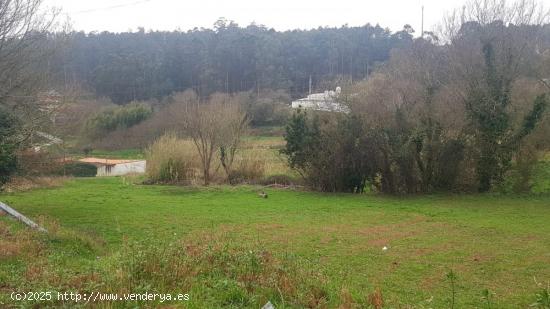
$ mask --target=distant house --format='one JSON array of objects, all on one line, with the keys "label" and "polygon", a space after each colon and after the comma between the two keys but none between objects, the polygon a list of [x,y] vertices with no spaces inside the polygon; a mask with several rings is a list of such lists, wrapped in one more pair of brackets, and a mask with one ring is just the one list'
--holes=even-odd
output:
[{"label": "distant house", "polygon": [[119,160],[99,158],[84,158],[77,161],[92,164],[97,167],[97,177],[116,176],[122,176],[132,174],[141,174],[145,173],[146,167],[146,160]]},{"label": "distant house", "polygon": [[338,96],[339,98],[341,92],[341,88],[337,87],[335,91],[326,91],[323,93],[319,93],[311,94],[306,97],[292,102],[292,108],[297,109],[299,108],[306,109],[331,112],[338,112],[349,113],[350,111],[348,107],[337,102]]}]

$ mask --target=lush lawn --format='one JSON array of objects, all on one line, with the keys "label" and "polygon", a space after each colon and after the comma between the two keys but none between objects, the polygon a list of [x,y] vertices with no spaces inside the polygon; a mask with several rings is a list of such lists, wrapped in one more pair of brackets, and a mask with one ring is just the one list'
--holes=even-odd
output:
[{"label": "lush lawn", "polygon": [[[256,308],[268,298],[281,307],[318,306],[332,308],[355,303],[359,307],[366,306],[368,295],[379,287],[388,309],[412,304],[416,308],[449,308],[451,299],[451,286],[447,276],[451,269],[456,275],[456,308],[484,307],[483,290],[490,290],[493,308],[524,308],[535,301],[535,293],[539,290],[534,279],[543,284],[550,282],[550,195],[511,197],[485,195],[396,198],[376,196],[334,195],[286,190],[268,190],[269,199],[259,198],[255,187],[219,187],[207,189],[135,185],[122,178],[71,180],[64,187],[0,196],[0,200],[9,204],[30,217],[44,222],[52,231],[51,236],[37,236],[41,254],[34,255],[24,250],[0,253],[0,294],[17,289],[55,288],[62,289],[83,289],[81,282],[75,283],[73,277],[96,272],[106,277],[128,242],[159,244],[175,241],[198,244],[216,239],[231,243],[235,249],[226,252],[239,255],[239,250],[267,252],[283,260],[289,257],[302,268],[292,280],[301,280],[297,287],[315,288],[296,276],[309,276],[300,271],[313,271],[315,275],[312,285],[319,285],[319,291],[303,295],[289,288],[274,289],[280,293],[271,294],[269,289],[247,289],[243,281],[245,277],[233,276],[231,271],[247,274],[247,269],[219,271],[201,281],[192,281],[187,287],[192,300],[182,305],[193,308],[242,307]],[[29,271],[36,263],[43,263],[48,275],[61,279],[46,284],[29,276]],[[22,228],[0,216],[0,234],[12,235]],[[171,289],[174,285],[158,285],[159,280],[139,278],[145,282],[154,282],[149,290]],[[219,291],[227,291],[228,277],[235,282],[229,296]],[[96,289],[106,288],[101,279],[92,276]],[[323,302],[295,301],[314,295]],[[0,306],[11,302],[5,294],[0,299]],[[272,273],[263,268],[267,277]],[[238,259],[235,263],[249,263]]]}]

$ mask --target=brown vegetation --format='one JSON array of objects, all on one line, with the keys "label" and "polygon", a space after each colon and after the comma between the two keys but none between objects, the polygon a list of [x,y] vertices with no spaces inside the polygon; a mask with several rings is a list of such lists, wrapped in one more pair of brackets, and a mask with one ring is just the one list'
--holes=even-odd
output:
[{"label": "brown vegetation", "polygon": [[219,160],[229,179],[232,165],[243,135],[248,125],[246,114],[243,109],[242,104],[238,96],[231,96],[220,94],[214,94],[207,102],[200,104],[197,102],[188,104],[188,114],[186,118],[182,120],[185,126],[185,132],[193,141],[195,145],[201,161],[204,184],[207,185],[211,182],[211,168],[217,154],[219,154]]},{"label": "brown vegetation", "polygon": [[28,177],[13,177],[8,183],[4,185],[3,189],[7,192],[16,192],[29,191],[34,189],[45,188],[50,188],[59,187],[63,185],[63,184],[70,179],[66,177],[50,177],[46,176]]},{"label": "brown vegetation", "polygon": [[[446,23],[445,46],[433,36],[415,40],[409,45],[392,51],[389,61],[368,79],[346,88],[341,101],[351,107],[351,114],[303,116],[295,115],[287,132],[288,147],[283,151],[288,155],[290,165],[303,174],[316,189],[327,191],[364,192],[366,185],[378,191],[394,194],[442,191],[476,191],[484,192],[498,188],[511,170],[517,169],[519,183],[527,183],[533,164],[537,162],[535,152],[542,155],[548,148],[548,111],[550,104],[549,88],[544,85],[544,78],[550,75],[550,71],[541,66],[550,50],[550,41],[542,34],[548,30],[548,16],[535,1],[520,1],[510,5],[503,1],[480,0],[471,2]],[[528,191],[528,187],[515,186],[518,191]]]},{"label": "brown vegetation", "polygon": [[194,148],[192,141],[188,140],[180,139],[173,133],[162,136],[146,149],[145,154],[147,161],[147,172],[149,179],[155,182],[180,183],[191,183],[196,180],[200,174],[200,159]]}]

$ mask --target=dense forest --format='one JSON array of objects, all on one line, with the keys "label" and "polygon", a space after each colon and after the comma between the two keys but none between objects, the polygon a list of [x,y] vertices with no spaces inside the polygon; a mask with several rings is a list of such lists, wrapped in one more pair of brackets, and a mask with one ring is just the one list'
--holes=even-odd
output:
[{"label": "dense forest", "polygon": [[259,92],[266,89],[281,89],[296,97],[308,92],[310,76],[314,87],[321,86],[323,81],[343,79],[350,81],[365,78],[378,64],[387,60],[392,49],[405,47],[413,41],[413,29],[406,24],[402,31],[392,33],[389,29],[368,24],[360,27],[320,28],[312,30],[298,30],[279,32],[260,25],[253,24],[243,28],[231,21],[220,19],[214,25],[214,29],[196,29],[185,32],[147,32],[143,30],[125,33],[93,33],[73,32],[55,38],[65,46],[53,62],[53,68],[56,73],[56,80],[65,85],[77,84],[100,96],[108,97],[117,104],[163,97],[172,93],[192,89],[202,97],[218,92],[232,93],[246,91]]}]

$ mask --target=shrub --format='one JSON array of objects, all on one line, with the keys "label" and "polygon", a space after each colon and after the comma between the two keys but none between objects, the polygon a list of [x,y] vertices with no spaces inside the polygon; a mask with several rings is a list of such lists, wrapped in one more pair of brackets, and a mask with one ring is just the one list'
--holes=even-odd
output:
[{"label": "shrub", "polygon": [[66,164],[54,174],[60,175],[78,177],[95,177],[97,174],[97,167],[92,164],[80,162],[72,162]]},{"label": "shrub", "polygon": [[265,160],[258,157],[239,157],[236,166],[231,172],[229,176],[229,181],[231,184],[244,183],[252,183],[258,181],[264,177],[265,173]]},{"label": "shrub", "polygon": [[165,134],[154,142],[151,146],[146,149],[145,154],[147,161],[147,174],[150,181],[164,183],[188,183],[196,179],[197,175],[197,171],[200,165],[200,160],[192,142],[188,140],[180,139],[174,134]]},{"label": "shrub", "polygon": [[153,112],[149,105],[142,103],[132,103],[125,106],[108,108],[88,119],[86,125],[86,129],[89,136],[93,138],[97,138],[103,136],[108,133],[123,128],[128,128],[137,124],[145,120],[151,116]]},{"label": "shrub", "polygon": [[550,163],[544,160],[540,160],[535,153],[523,152],[516,158],[512,167],[505,175],[505,180],[496,188],[502,193],[546,193],[550,192]]},{"label": "shrub", "polygon": [[17,160],[18,166],[18,174],[28,176],[57,175],[64,175],[61,173],[57,172],[62,169],[63,164],[61,160],[59,160],[59,156],[54,153],[41,151],[37,152],[31,149],[29,149],[18,152],[18,156]]},{"label": "shrub", "polygon": [[260,100],[255,103],[250,105],[248,108],[248,112],[251,118],[251,124],[254,126],[279,126],[284,124],[288,120],[291,113],[288,105],[280,102],[271,102],[263,100]]},{"label": "shrub", "polygon": [[4,185],[4,190],[7,192],[23,192],[32,190],[36,189],[62,187],[64,184],[68,178],[64,177],[57,177],[43,176],[35,177],[37,176],[29,177],[25,177],[15,176],[11,178],[9,182]]},{"label": "shrub", "polygon": [[299,110],[292,118],[286,128],[285,139],[287,143],[281,153],[287,156],[290,167],[294,169],[314,188],[322,191],[333,192],[343,192],[362,193],[365,189],[368,182],[374,178],[372,147],[372,142],[370,137],[364,129],[359,118],[353,116],[327,115],[321,119],[317,113],[312,119],[308,119],[307,114]]},{"label": "shrub", "polygon": [[11,138],[15,135],[16,131],[16,126],[17,122],[16,118],[12,116],[8,113],[2,108],[0,108],[0,189],[4,183],[8,181],[10,177],[16,170],[17,165],[16,160],[15,152],[16,148],[14,144],[10,142]]},{"label": "shrub", "polygon": [[264,178],[261,183],[263,185],[283,185],[287,186],[290,185],[297,183],[297,181],[290,176],[288,175],[283,174],[279,174],[277,175],[272,175]]}]

